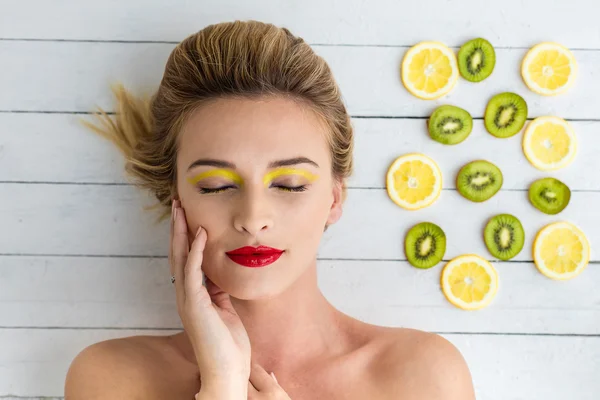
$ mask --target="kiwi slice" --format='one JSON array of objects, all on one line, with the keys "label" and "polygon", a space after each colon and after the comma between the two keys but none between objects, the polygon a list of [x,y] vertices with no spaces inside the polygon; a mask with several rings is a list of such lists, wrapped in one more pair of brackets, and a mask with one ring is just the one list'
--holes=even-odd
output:
[{"label": "kiwi slice", "polygon": [[518,254],[523,249],[525,238],[525,233],[522,225],[518,218],[509,214],[500,214],[491,218],[485,228],[484,233],[484,237],[486,245],[491,254],[495,257],[502,260],[509,260]]},{"label": "kiwi slice", "polygon": [[446,251],[446,237],[444,231],[436,224],[428,222],[423,222],[412,227],[408,232],[405,239],[405,252],[409,263],[415,267],[425,269],[433,267],[441,261]]},{"label": "kiwi slice", "polygon": [[462,46],[458,53],[458,66],[461,76],[467,80],[473,82],[479,82],[490,76],[495,66],[496,58],[494,48],[489,41],[482,38],[478,38],[469,41]]},{"label": "kiwi slice", "polygon": [[517,94],[509,92],[505,92],[494,96],[488,103],[485,112],[484,120],[487,131],[498,138],[507,138],[515,135],[522,129],[527,119],[528,112],[527,103],[522,97]]},{"label": "kiwi slice", "polygon": [[571,195],[571,192],[568,186],[559,180],[554,178],[543,178],[531,183],[529,190],[529,198],[531,203],[539,210],[547,214],[554,215],[560,213],[569,203]]},{"label": "kiwi slice", "polygon": [[431,138],[443,144],[452,145],[457,144],[463,141],[468,137],[472,130],[472,117],[466,110],[452,105],[444,105],[439,107],[433,112],[428,121],[428,128]]},{"label": "kiwi slice", "polygon": [[460,194],[469,200],[476,202],[482,202],[487,200],[497,193],[500,189],[503,183],[503,176],[501,171],[496,165],[484,160],[478,160],[469,163],[462,167],[458,174],[456,182],[456,188]]}]

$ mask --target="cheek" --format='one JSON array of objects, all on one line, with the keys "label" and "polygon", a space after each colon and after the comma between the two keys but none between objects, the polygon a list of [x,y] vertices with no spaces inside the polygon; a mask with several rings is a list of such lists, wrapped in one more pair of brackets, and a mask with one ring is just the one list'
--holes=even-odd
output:
[{"label": "cheek", "polygon": [[313,196],[300,199],[294,204],[290,204],[280,209],[279,218],[279,223],[300,233],[306,233],[311,235],[317,232],[322,232],[325,223],[328,215],[329,207],[326,196],[322,193],[315,193]]},{"label": "cheek", "polygon": [[224,221],[224,216],[227,212],[227,207],[224,207],[222,201],[216,196],[214,197],[208,196],[204,198],[195,197],[187,204],[186,213],[188,220],[188,225],[192,227],[197,226],[202,226],[208,230],[208,228],[214,225],[219,221]]},{"label": "cheek", "polygon": [[198,229],[201,225],[208,233],[207,251],[211,248],[213,243],[222,235],[226,227],[224,221],[228,220],[225,208],[205,201],[197,201],[194,203],[189,202],[186,206],[186,216],[188,228],[188,233],[190,241],[190,245],[192,244]]},{"label": "cheek", "polygon": [[290,239],[295,240],[291,247],[295,250],[294,257],[303,260],[313,259],[316,255],[324,232],[324,228],[327,218],[327,206],[322,199],[314,199],[296,212],[293,218],[293,223],[290,221],[284,221],[286,230]]}]

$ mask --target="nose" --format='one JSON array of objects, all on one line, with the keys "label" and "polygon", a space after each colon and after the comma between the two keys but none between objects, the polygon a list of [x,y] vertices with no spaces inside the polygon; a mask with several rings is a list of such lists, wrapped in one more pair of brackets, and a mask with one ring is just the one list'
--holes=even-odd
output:
[{"label": "nose", "polygon": [[258,190],[245,188],[247,189],[239,199],[234,216],[234,226],[236,230],[243,233],[244,231],[253,236],[257,235],[261,232],[267,230],[273,226],[273,218],[272,213],[273,207],[269,204],[268,199],[260,192],[265,189],[258,188]]}]

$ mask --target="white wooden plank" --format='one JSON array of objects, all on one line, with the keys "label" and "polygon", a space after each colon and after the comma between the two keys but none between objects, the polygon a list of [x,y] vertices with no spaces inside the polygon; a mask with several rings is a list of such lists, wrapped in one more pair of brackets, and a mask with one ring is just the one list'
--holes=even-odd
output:
[{"label": "white wooden plank", "polygon": [[[575,393],[577,400],[596,400],[600,389],[598,377],[598,364],[600,360],[600,337],[562,337],[463,335],[444,334],[445,338],[452,342],[462,353],[470,369],[478,399],[493,400],[558,400],[571,399]],[[19,396],[54,396],[59,397],[64,395],[64,379],[72,359],[85,347],[104,340],[135,335],[169,335],[173,331],[95,330],[50,330],[0,329],[0,341],[12,345],[0,347],[0,395]]]},{"label": "white wooden plank", "polygon": [[[441,167],[445,188],[455,188],[455,175],[463,165],[475,159],[487,159],[499,166],[503,172],[504,178],[503,190],[526,190],[533,180],[551,175],[566,182],[572,190],[600,190],[600,174],[593,173],[600,170],[600,158],[596,156],[600,145],[600,121],[576,121],[572,123],[578,137],[579,147],[577,158],[569,167],[549,173],[537,170],[524,157],[521,144],[522,134],[509,139],[500,140],[487,133],[481,120],[474,121],[474,130],[466,142],[456,146],[446,146],[431,140],[427,132],[425,120],[401,119],[370,119],[354,118],[355,136],[355,171],[349,182],[350,187],[367,188],[384,188],[387,169],[396,156],[410,152],[422,152],[432,157]],[[128,183],[123,171],[124,159],[108,141],[82,127],[78,122],[80,118],[91,119],[87,116],[58,114],[0,114],[0,177],[0,181],[17,182],[43,182]]]},{"label": "white wooden plank", "polygon": [[50,396],[60,397],[64,396],[64,384],[69,365],[75,356],[86,347],[94,343],[105,340],[134,335],[167,335],[175,333],[171,331],[133,330],[81,330],[59,329],[0,329],[0,339],[2,343],[10,343],[10,346],[0,346],[0,397],[4,395],[37,397]]},{"label": "white wooden plank", "polygon": [[[121,80],[137,91],[155,89],[173,43],[84,43],[36,41],[40,40],[177,41],[208,24],[225,20],[254,18],[270,21],[304,37],[330,64],[353,116],[427,117],[438,104],[457,104],[480,118],[489,96],[503,90],[515,90],[527,99],[532,117],[551,114],[573,119],[600,119],[595,95],[600,89],[597,70],[600,60],[600,50],[599,5],[592,0],[554,2],[510,0],[492,6],[478,0],[419,2],[408,8],[394,0],[302,1],[274,2],[259,0],[248,3],[231,0],[175,1],[75,1],[6,0],[0,7],[0,181],[59,182],[67,185],[0,184],[0,255],[0,275],[0,342],[10,346],[0,346],[0,398],[62,398],[65,373],[72,358],[85,346],[105,339],[136,334],[170,334],[180,327],[166,261],[168,224],[152,225],[151,215],[140,210],[150,200],[131,187],[69,184],[73,182],[123,184],[122,159],[111,145],[77,126],[76,116],[37,114],[41,111],[90,111],[96,103],[111,110],[110,81]],[[565,181],[575,190],[571,206],[557,217],[543,215],[528,204],[524,190],[533,179],[548,175],[531,168],[520,151],[520,136],[502,142],[487,135],[478,120],[472,137],[460,147],[445,147],[427,139],[423,119],[353,119],[357,128],[356,173],[350,182],[352,189],[343,219],[326,233],[319,254],[319,283],[327,297],[341,310],[372,323],[441,331],[462,350],[470,365],[479,399],[597,399],[600,387],[600,293],[594,286],[599,280],[600,210],[600,171],[597,159],[599,121],[574,121],[580,140],[580,155],[570,168],[549,174]],[[414,223],[429,219],[442,225],[450,239],[446,258],[472,251],[491,259],[480,238],[487,217],[499,212],[512,212],[522,220],[529,236],[518,261],[529,261],[532,236],[546,223],[563,219],[577,223],[591,239],[593,263],[580,278],[561,283],[543,277],[531,263],[494,263],[500,274],[500,292],[491,307],[471,314],[448,305],[438,286],[442,264],[424,272],[411,267],[403,260],[402,243],[406,230]],[[433,208],[409,213],[395,206],[381,189],[388,164],[398,155],[417,150],[433,156],[443,169],[446,189],[454,188],[453,176],[461,165],[475,157],[489,159],[503,168],[506,189],[486,204],[471,204],[447,189]],[[409,95],[400,84],[398,67],[407,47],[421,40],[440,40],[455,47],[475,36],[487,37],[497,47],[498,64],[492,77],[479,85],[461,80],[453,94],[437,102],[423,102]],[[519,77],[519,62],[529,46],[550,39],[574,48],[581,69],[577,84],[567,95],[544,99],[528,91]],[[5,113],[11,110],[33,111],[29,114]],[[61,257],[55,254],[100,256]]]},{"label": "white wooden plank", "polygon": [[599,368],[600,362],[600,338],[538,337],[534,336],[516,337],[463,336],[443,335],[460,349],[470,367],[478,399],[487,400],[523,400],[570,399],[587,400],[597,399],[600,392]]},{"label": "white wooden plank", "polygon": [[[600,112],[596,106],[596,93],[600,92],[600,79],[596,78],[595,73],[600,62],[600,51],[574,51],[580,67],[577,81],[567,94],[554,97],[539,96],[526,88],[520,76],[519,65],[527,49],[498,49],[496,69],[491,77],[477,84],[461,79],[454,91],[443,99],[431,101],[417,99],[405,90],[400,80],[399,66],[407,48],[387,47],[314,46],[315,51],[326,59],[339,83],[350,113],[354,116],[428,116],[437,105],[449,103],[465,108],[475,117],[481,117],[490,98],[499,92],[514,91],[523,96],[528,103],[530,116],[553,114],[570,119],[600,119]],[[112,110],[112,95],[109,88],[111,82],[122,81],[133,90],[140,93],[155,90],[160,81],[166,60],[174,44],[47,42],[0,41],[0,52],[4,61],[0,64],[0,110],[47,111],[91,111],[97,104],[108,110]],[[40,60],[43,60],[44,74],[40,73]]]},{"label": "white wooden plank", "polygon": [[86,39],[101,40],[142,40],[177,41],[209,24],[238,19],[257,19],[287,27],[311,43],[408,45],[425,39],[446,41],[457,46],[472,37],[486,37],[498,46],[521,46],[540,41],[559,39],[567,45],[590,48],[600,48],[600,31],[597,26],[598,4],[591,0],[555,1],[530,1],[508,0],[492,5],[476,0],[448,1],[423,1],[411,3],[409,8],[404,3],[391,0],[376,0],[367,2],[359,0],[333,1],[303,0],[289,0],[283,3],[270,0],[255,0],[249,3],[232,0],[206,0],[198,1],[174,0],[170,2],[135,0],[124,1],[106,0],[101,2],[81,1],[5,0],[0,18],[0,38]]},{"label": "white wooden plank", "polygon": [[356,129],[355,142],[355,171],[349,182],[350,186],[362,188],[385,188],[385,178],[389,167],[395,158],[403,154],[413,152],[424,153],[435,160],[443,173],[443,188],[455,188],[456,176],[462,166],[476,159],[484,159],[494,163],[501,169],[504,180],[502,190],[527,190],[533,181],[540,178],[551,176],[561,180],[570,186],[571,190],[600,190],[600,174],[593,171],[600,171],[600,159],[597,155],[600,144],[600,122],[582,121],[571,122],[577,134],[578,146],[578,153],[572,164],[561,170],[549,172],[536,169],[524,156],[522,148],[522,133],[507,139],[498,139],[488,133],[485,128],[483,120],[475,120],[473,130],[469,138],[459,145],[449,146],[438,143],[430,138],[425,120],[387,119],[360,119],[354,118],[353,123]]},{"label": "white wooden plank", "polygon": [[519,93],[527,102],[530,117],[550,114],[572,119],[599,118],[600,112],[592,105],[596,98],[595,93],[600,87],[600,80],[594,76],[600,59],[600,51],[578,51],[574,54],[580,67],[578,78],[573,88],[566,94],[551,98],[535,94],[526,87],[520,75],[520,64],[528,49],[506,49],[497,51],[497,60],[494,72],[489,78],[479,83],[471,83],[461,78],[452,93],[441,99],[433,101],[421,100],[409,94],[402,84],[400,78],[400,65],[407,48],[373,47],[316,47],[315,49],[329,64],[347,102],[349,111],[353,115],[380,116],[429,116],[435,107],[442,104],[453,104],[466,109],[475,117],[483,117],[486,106],[490,98],[497,93],[508,91]]},{"label": "white wooden plank", "polygon": [[554,216],[544,214],[534,208],[529,202],[526,192],[503,191],[484,203],[474,203],[465,199],[455,191],[443,191],[438,201],[431,206],[417,211],[407,211],[395,205],[384,190],[364,190],[356,189],[349,192],[348,201],[345,207],[345,216],[328,230],[324,236],[320,256],[330,258],[371,259],[404,259],[404,243],[405,233],[415,224],[425,221],[431,221],[439,225],[445,231],[447,238],[447,249],[445,258],[449,259],[462,254],[475,253],[487,258],[491,259],[483,241],[483,230],[490,217],[502,213],[511,213],[521,220],[526,233],[526,238],[523,250],[513,259],[517,261],[532,260],[531,251],[535,234],[548,223],[564,220],[577,224],[586,234],[590,242],[592,259],[598,260],[597,250],[600,245],[600,210],[595,210],[600,202],[599,192],[578,192],[573,194],[569,205],[561,214]]},{"label": "white wooden plank", "polygon": [[57,182],[124,183],[128,182],[124,173],[124,158],[111,143],[81,125],[80,118],[89,116],[57,114],[26,114],[0,113],[0,181],[12,181]]},{"label": "white wooden plank", "polygon": [[[4,222],[0,234],[0,253],[44,254],[123,255],[168,255],[169,221],[153,226],[155,214],[143,213],[142,206],[152,204],[149,197],[130,186],[99,186],[77,185],[11,184],[0,184],[0,220]],[[417,222],[433,221],[445,230],[448,240],[446,258],[474,252],[490,259],[482,239],[482,231],[488,219],[498,213],[512,213],[520,219],[526,231],[525,247],[514,260],[532,260],[531,247],[535,233],[548,223],[560,220],[567,220],[579,226],[588,237],[592,250],[592,260],[599,261],[600,231],[600,192],[573,192],[570,205],[558,216],[549,216],[538,211],[528,202],[526,192],[514,191],[501,191],[485,203],[473,203],[461,197],[455,190],[445,190],[434,205],[418,211],[407,211],[395,205],[383,189],[350,189],[343,218],[326,232],[321,243],[320,257],[351,259],[405,259],[403,245],[405,232]]]},{"label": "white wooden plank", "polygon": [[[490,307],[477,312],[466,312],[453,307],[440,291],[439,279],[443,263],[429,270],[420,270],[404,262],[376,261],[343,261],[319,260],[317,269],[320,288],[333,305],[348,314],[367,322],[387,326],[402,326],[438,332],[534,334],[600,334],[600,291],[596,290],[600,275],[600,266],[591,264],[582,276],[567,282],[557,282],[542,276],[531,263],[494,263],[500,277],[500,290]],[[168,279],[169,267],[167,258],[47,257],[1,256],[0,264],[0,327],[129,328],[178,329],[182,327],[177,311],[174,288]]]}]

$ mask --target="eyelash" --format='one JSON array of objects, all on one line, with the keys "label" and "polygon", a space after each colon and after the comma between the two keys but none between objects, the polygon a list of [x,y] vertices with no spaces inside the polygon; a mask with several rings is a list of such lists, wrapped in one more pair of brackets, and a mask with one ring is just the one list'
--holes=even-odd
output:
[{"label": "eyelash", "polygon": [[[198,188],[198,191],[202,194],[209,194],[222,192],[230,188],[234,188],[234,186],[226,186],[224,187],[212,189],[206,188]],[[295,187],[277,186],[273,186],[283,191],[288,192],[302,192],[306,190],[307,189],[307,185],[303,185]]]}]

